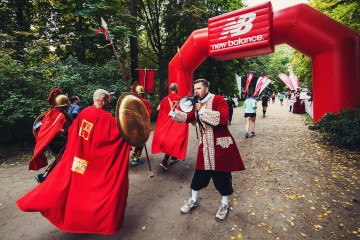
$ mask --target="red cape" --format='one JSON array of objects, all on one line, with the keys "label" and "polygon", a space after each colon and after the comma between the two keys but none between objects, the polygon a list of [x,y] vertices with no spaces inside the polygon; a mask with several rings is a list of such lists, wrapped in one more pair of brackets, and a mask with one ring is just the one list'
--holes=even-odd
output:
[{"label": "red cape", "polygon": [[[61,160],[45,181],[17,201],[18,207],[23,211],[31,212],[38,211],[52,223],[63,231],[77,233],[114,234],[120,230],[122,226],[125,212],[129,184],[128,175],[129,153],[130,147],[120,136],[115,119],[109,112],[92,106],[81,111],[69,130],[68,146]],[[87,166],[82,164],[81,160],[87,161]]]},{"label": "red cape", "polygon": [[36,145],[34,150],[34,154],[32,158],[29,163],[29,170],[37,170],[43,167],[47,166],[48,162],[46,157],[44,153],[47,147],[53,139],[57,133],[61,130],[66,120],[65,116],[60,108],[54,108],[47,112],[42,121],[42,123],[36,139]]},{"label": "red cape", "polygon": [[150,118],[152,112],[149,101],[147,99],[140,97],[139,97],[144,104],[148,112]]},{"label": "red cape", "polygon": [[174,94],[170,94],[161,101],[160,106],[159,112],[153,136],[152,145],[152,153],[164,153],[178,158],[184,160],[186,156],[187,147],[189,131],[189,127],[188,124],[181,123],[177,123],[168,115],[170,111],[169,97],[171,101],[180,101],[180,96]]}]

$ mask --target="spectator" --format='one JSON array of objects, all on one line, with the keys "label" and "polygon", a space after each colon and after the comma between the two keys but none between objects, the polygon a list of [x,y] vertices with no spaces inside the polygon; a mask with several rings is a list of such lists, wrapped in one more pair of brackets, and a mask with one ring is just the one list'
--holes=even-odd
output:
[{"label": "spectator", "polygon": [[229,120],[228,124],[231,125],[232,118],[233,114],[233,108],[235,107],[235,103],[232,98],[228,98],[226,99],[229,109]]},{"label": "spectator", "polygon": [[80,102],[80,98],[77,96],[72,96],[70,99],[71,106],[70,107],[68,110],[68,114],[72,116],[73,118],[74,120],[80,112],[81,110],[79,105],[78,105]]}]

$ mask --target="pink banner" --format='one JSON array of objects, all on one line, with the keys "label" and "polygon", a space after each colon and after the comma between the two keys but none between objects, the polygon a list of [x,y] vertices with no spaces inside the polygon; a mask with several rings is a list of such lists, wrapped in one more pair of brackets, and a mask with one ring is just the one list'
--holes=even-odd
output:
[{"label": "pink banner", "polygon": [[244,90],[244,96],[246,96],[246,93],[250,84],[251,81],[254,76],[254,73],[250,72],[247,76],[247,77]]},{"label": "pink banner", "polygon": [[261,78],[257,85],[255,90],[254,95],[258,96],[258,94],[259,94],[262,87],[268,80],[268,76],[265,76]]},{"label": "pink banner", "polygon": [[282,73],[278,75],[281,80],[291,89],[289,90],[295,90],[290,78],[289,77],[289,76],[284,73]]},{"label": "pink banner", "polygon": [[259,95],[260,95],[265,88],[271,83],[271,81],[269,78],[263,85],[260,90]]}]

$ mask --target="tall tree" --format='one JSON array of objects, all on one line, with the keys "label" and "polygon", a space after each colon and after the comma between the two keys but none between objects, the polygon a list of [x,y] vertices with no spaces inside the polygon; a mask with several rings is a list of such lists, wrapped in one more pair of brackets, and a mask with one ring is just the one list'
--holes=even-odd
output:
[{"label": "tall tree", "polygon": [[[137,35],[136,34],[137,28],[135,24],[133,24],[131,29],[134,35],[130,36],[130,49],[131,69],[131,76],[133,80],[134,80],[138,79],[138,75],[136,70],[138,67],[139,63],[139,59],[138,54],[139,54],[138,45]],[[138,8],[137,5],[137,0],[130,0],[130,15],[136,19],[137,17]]]},{"label": "tall tree", "polygon": [[[142,48],[142,54],[148,59],[144,63],[146,68],[152,68],[151,64],[152,65],[158,66],[158,70],[159,84],[163,87],[166,77],[166,63],[164,58],[163,43],[163,37],[164,33],[162,29],[163,28],[162,23],[164,4],[167,1],[161,0],[139,0],[139,16],[144,22],[144,28],[147,34],[145,41],[146,46]],[[164,91],[162,87],[160,87],[160,97],[164,96],[166,91]],[[153,57],[151,53],[155,54]]]}]

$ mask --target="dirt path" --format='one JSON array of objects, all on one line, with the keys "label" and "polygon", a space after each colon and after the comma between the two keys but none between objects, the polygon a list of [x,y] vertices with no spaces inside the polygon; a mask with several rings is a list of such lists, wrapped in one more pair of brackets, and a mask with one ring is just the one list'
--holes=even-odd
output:
[{"label": "dirt path", "polygon": [[[270,104],[266,118],[261,118],[261,107],[259,107],[255,138],[245,139],[243,109],[239,107],[234,109],[233,123],[230,128],[248,170],[233,174],[233,183],[235,192],[231,198],[231,210],[225,221],[215,221],[215,214],[221,199],[211,182],[208,188],[201,191],[198,208],[190,214],[184,215],[180,213],[180,208],[190,196],[189,186],[194,170],[197,143],[194,127],[191,127],[187,158],[184,162],[176,162],[170,172],[163,171],[159,166],[162,155],[150,155],[155,176],[149,180],[147,164],[130,168],[130,186],[127,209],[123,228],[118,234],[110,236],[71,234],[60,231],[38,213],[27,213],[19,211],[15,203],[18,198],[37,185],[33,177],[36,173],[27,171],[27,164],[22,161],[13,165],[7,164],[0,165],[0,239],[77,239],[162,239],[166,240],[197,239],[360,239],[360,204],[352,200],[360,198],[359,182],[360,162],[360,154],[336,149],[320,143],[318,133],[308,130],[303,117],[289,113],[286,105],[281,108],[278,102]],[[151,141],[147,145],[150,152]]]}]

